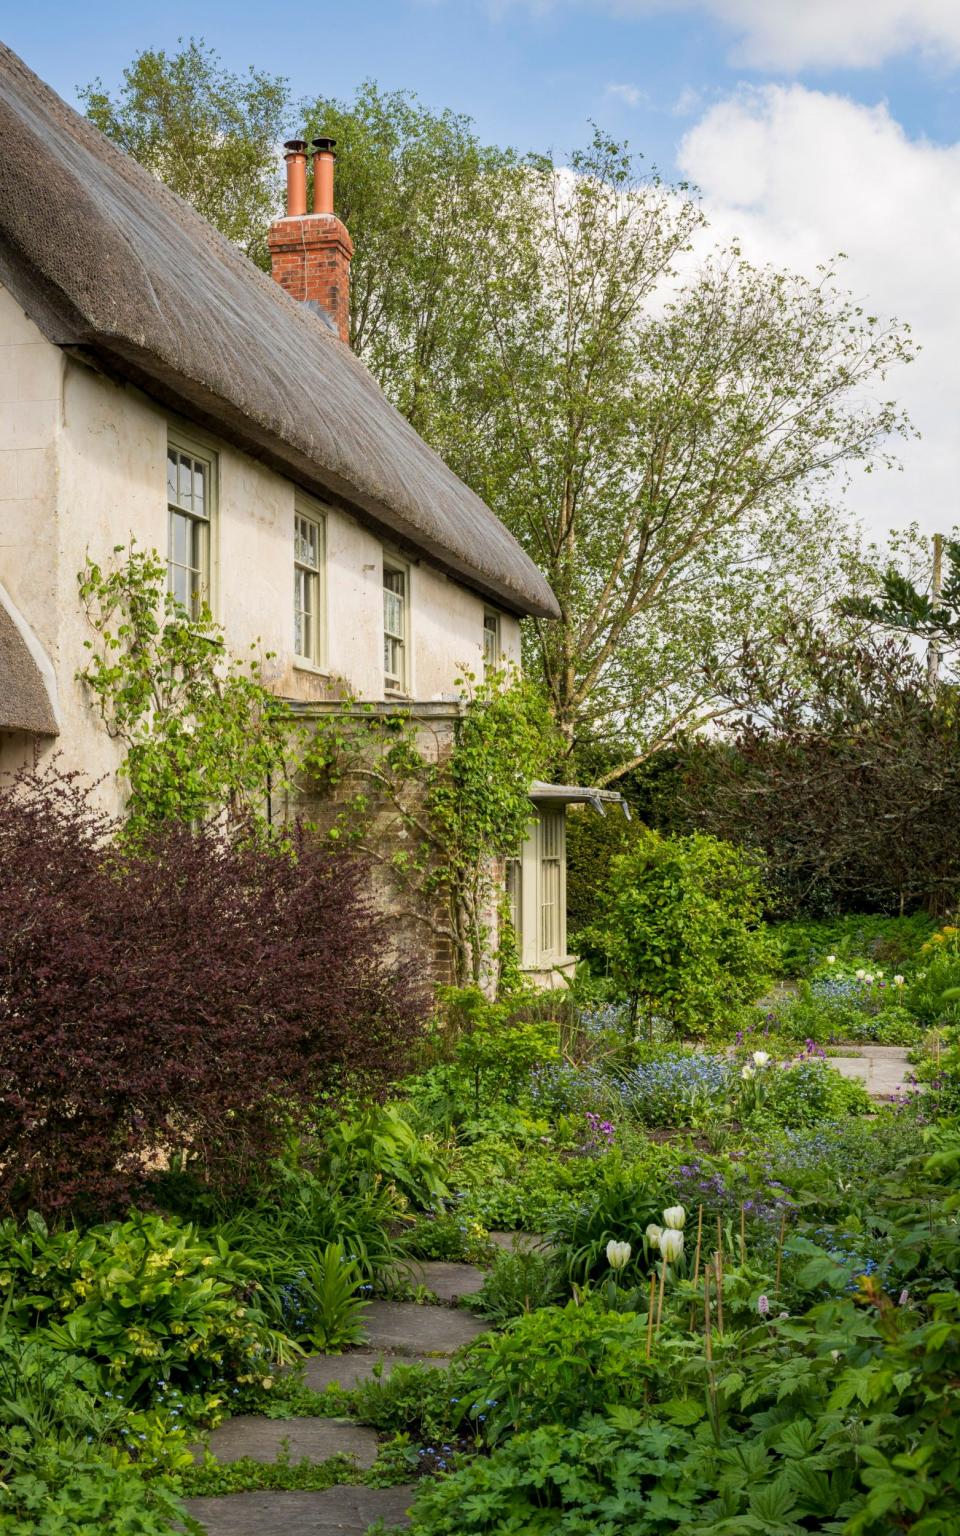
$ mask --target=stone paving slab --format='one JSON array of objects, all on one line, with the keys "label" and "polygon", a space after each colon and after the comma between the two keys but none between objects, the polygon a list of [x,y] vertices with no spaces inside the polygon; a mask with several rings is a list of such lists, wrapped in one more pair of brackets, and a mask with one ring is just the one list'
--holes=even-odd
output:
[{"label": "stone paving slab", "polygon": [[375,1351],[380,1350],[405,1356],[449,1355],[487,1330],[489,1325],[461,1311],[441,1306],[427,1306],[378,1300],[371,1303],[365,1315],[364,1322],[368,1345]]},{"label": "stone paving slab", "polygon": [[534,1233],[499,1231],[492,1231],[487,1234],[491,1242],[499,1249],[508,1253],[513,1252],[515,1248],[521,1251],[530,1251],[547,1247],[546,1239],[543,1235]]},{"label": "stone paving slab", "polygon": [[484,1274],[479,1268],[462,1263],[414,1260],[411,1264],[411,1285],[421,1285],[442,1300],[452,1303],[462,1296],[478,1293],[484,1284]]},{"label": "stone paving slab", "polygon": [[[284,1453],[293,1465],[303,1460],[319,1464],[338,1454],[352,1457],[361,1468],[370,1468],[376,1459],[378,1448],[378,1436],[374,1430],[345,1420],[313,1417],[298,1417],[287,1419],[271,1419],[260,1416],[242,1415],[227,1420],[211,1433],[208,1440],[209,1449],[220,1462],[227,1463],[248,1457],[258,1462],[273,1463]],[[202,1461],[204,1446],[194,1449],[195,1460]]]},{"label": "stone paving slab", "polygon": [[850,1046],[848,1055],[829,1057],[828,1064],[847,1078],[857,1078],[862,1081],[871,1096],[879,1098],[916,1091],[915,1086],[905,1080],[911,1069],[907,1059],[908,1051],[904,1047]]},{"label": "stone paving slab", "polygon": [[406,1484],[386,1489],[338,1486],[319,1492],[288,1492],[258,1491],[214,1497],[197,1497],[185,1501],[187,1510],[204,1528],[208,1536],[362,1536],[376,1520],[383,1519],[388,1526],[409,1524],[405,1516],[415,1494],[415,1485]]},{"label": "stone paving slab", "polygon": [[398,1359],[404,1364],[448,1368],[449,1357],[406,1356],[388,1355],[376,1351],[356,1350],[343,1355],[319,1355],[308,1358],[305,1363],[304,1380],[312,1390],[322,1391],[335,1383],[346,1391],[375,1377],[375,1365],[382,1364],[382,1377],[387,1377]]}]

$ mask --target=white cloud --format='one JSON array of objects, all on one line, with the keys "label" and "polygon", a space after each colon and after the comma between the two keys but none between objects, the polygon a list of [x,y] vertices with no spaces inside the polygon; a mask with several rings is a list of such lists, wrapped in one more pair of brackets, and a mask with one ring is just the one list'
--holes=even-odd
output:
[{"label": "white cloud", "polygon": [[619,98],[631,107],[637,107],[643,105],[649,105],[649,97],[647,92],[638,86],[626,83],[610,83],[605,87],[604,96],[608,98]]},{"label": "white cloud", "polygon": [[923,437],[898,449],[905,471],[855,477],[850,504],[876,535],[915,518],[930,530],[960,522],[960,433],[956,427],[960,394],[960,309],[956,297],[956,273],[960,266],[960,144],[947,147],[909,138],[884,106],[866,107],[846,98],[793,86],[769,86],[741,93],[712,107],[682,140],[678,157],[682,172],[701,187],[714,238],[741,237],[745,254],[813,275],[817,264],[840,250],[848,254],[840,276],[873,312],[909,321],[923,350],[916,362],[890,376],[886,392],[907,408]]},{"label": "white cloud", "polygon": [[[960,5],[957,0],[692,0],[741,34],[733,55],[737,63],[791,71],[807,67],[871,67],[897,55],[916,50],[930,53],[944,62],[960,63]],[[689,8],[690,0],[665,0],[669,9]]]},{"label": "white cloud", "polygon": [[703,97],[701,92],[690,86],[686,86],[680,92],[670,109],[672,115],[680,117],[692,116],[700,109],[703,103]]},{"label": "white cloud", "polygon": [[895,56],[919,50],[943,68],[960,65],[960,0],[491,0],[498,15],[519,4],[541,15],[552,10],[586,7],[624,18],[667,13],[705,13],[734,31],[733,62],[764,69],[799,71],[805,68],[874,67]]}]

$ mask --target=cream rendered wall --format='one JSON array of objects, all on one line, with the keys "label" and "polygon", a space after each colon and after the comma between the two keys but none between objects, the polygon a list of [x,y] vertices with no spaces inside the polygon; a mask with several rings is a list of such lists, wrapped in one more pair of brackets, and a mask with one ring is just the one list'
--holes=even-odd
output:
[{"label": "cream rendered wall", "polygon": [[[57,460],[56,452],[60,418],[63,355],[49,343],[0,284],[0,582],[29,624],[38,643],[55,667],[58,630],[58,552],[55,522],[52,515],[56,492]],[[33,763],[33,739],[21,733],[0,733],[0,773],[10,772]]]},{"label": "cream rendered wall", "polygon": [[[136,542],[167,554],[166,455],[168,435],[183,438],[217,457],[219,510],[211,534],[214,608],[232,652],[245,657],[255,642],[264,658],[264,675],[280,695],[305,701],[326,698],[344,689],[360,699],[382,699],[382,542],[346,514],[303,499],[303,510],[324,515],[326,609],[320,667],[295,664],[293,653],[293,519],[300,494],[293,484],[251,458],[174,417],[137,390],[100,375],[49,344],[7,293],[0,289],[0,577],[54,664],[60,692],[63,731],[57,743],[64,765],[107,778],[102,795],[112,810],[120,806],[119,751],[107,736],[75,674],[84,661],[90,631],[77,599],[76,576],[88,554],[99,563],[109,562],[114,545]],[[451,698],[461,669],[481,672],[484,600],[424,563],[410,561],[410,695],[421,701]],[[509,659],[520,662],[519,623],[505,612],[501,617],[501,649]],[[9,738],[1,769],[23,754],[23,743]]]}]

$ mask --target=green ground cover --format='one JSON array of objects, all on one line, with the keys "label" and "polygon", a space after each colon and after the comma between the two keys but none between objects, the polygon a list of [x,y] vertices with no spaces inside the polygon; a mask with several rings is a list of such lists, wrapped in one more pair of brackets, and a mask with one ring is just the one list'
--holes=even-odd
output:
[{"label": "green ground cover", "polygon": [[[960,1233],[960,1035],[949,985],[960,969],[956,930],[877,924],[844,948],[834,929],[814,948],[797,992],[737,1014],[699,1046],[590,981],[569,999],[515,996],[490,1006],[474,993],[449,994],[421,1045],[420,1068],[385,1101],[321,1106],[268,1169],[228,1196],[198,1182],[185,1167],[157,1175],[141,1207],[116,1220],[0,1223],[0,1531],[170,1535],[182,1495],[253,1487],[320,1488],[336,1480],[421,1481],[412,1527],[421,1536],[506,1532],[661,1533],[832,1532],[855,1536],[948,1536],[959,1529]],[[444,1370],[411,1364],[349,1392],[310,1392],[297,1369],[302,1354],[347,1347],[361,1336],[365,1300],[375,1294],[409,1294],[413,1257],[486,1262],[488,1279],[470,1304],[492,1329]],[[383,1437],[377,1466],[192,1462],[188,1446],[230,1413],[350,1413]],[[880,1106],[830,1068],[827,1046],[896,1027],[911,1045],[923,1096]],[[543,1245],[497,1252],[486,1234],[506,1227],[543,1235]]]}]

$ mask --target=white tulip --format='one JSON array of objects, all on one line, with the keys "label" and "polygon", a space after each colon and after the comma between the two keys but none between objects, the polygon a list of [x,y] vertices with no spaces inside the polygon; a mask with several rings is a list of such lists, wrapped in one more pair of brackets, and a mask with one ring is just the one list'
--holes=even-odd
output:
[{"label": "white tulip", "polygon": [[756,1069],[752,1066],[746,1065],[742,1068],[741,1077],[744,1080],[752,1079],[756,1074]]},{"label": "white tulip", "polygon": [[836,955],[831,954],[826,957],[827,964],[832,964],[836,963]]},{"label": "white tulip", "polygon": [[883,970],[878,969],[875,973],[877,979],[882,978],[884,974]]},{"label": "white tulip", "polygon": [[616,1271],[623,1269],[629,1261],[632,1250],[630,1243],[611,1240],[606,1247],[606,1255],[609,1266]]},{"label": "white tulip", "polygon": [[900,974],[896,974],[893,978],[893,981],[896,986],[901,987],[905,984],[905,980],[904,976]]},{"label": "white tulip", "polygon": [[674,1230],[682,1230],[685,1224],[686,1214],[684,1207],[681,1204],[664,1210],[662,1214],[665,1227]]},{"label": "white tulip", "polygon": [[654,1223],[650,1223],[645,1230],[645,1237],[647,1242],[651,1248],[655,1249],[659,1248],[662,1234],[662,1229]]},{"label": "white tulip", "polygon": [[874,980],[874,975],[871,973],[867,973],[864,978],[867,984],[871,984]]},{"label": "white tulip", "polygon": [[672,1228],[667,1228],[662,1233],[660,1239],[660,1251],[665,1263],[675,1263],[681,1258],[684,1248],[684,1237],[683,1232]]},{"label": "white tulip", "polygon": [[858,969],[855,973],[856,979],[863,981],[866,977],[866,972],[862,969]]},{"label": "white tulip", "polygon": [[753,1062],[758,1068],[762,1068],[770,1062],[770,1054],[761,1050],[753,1052]]}]

